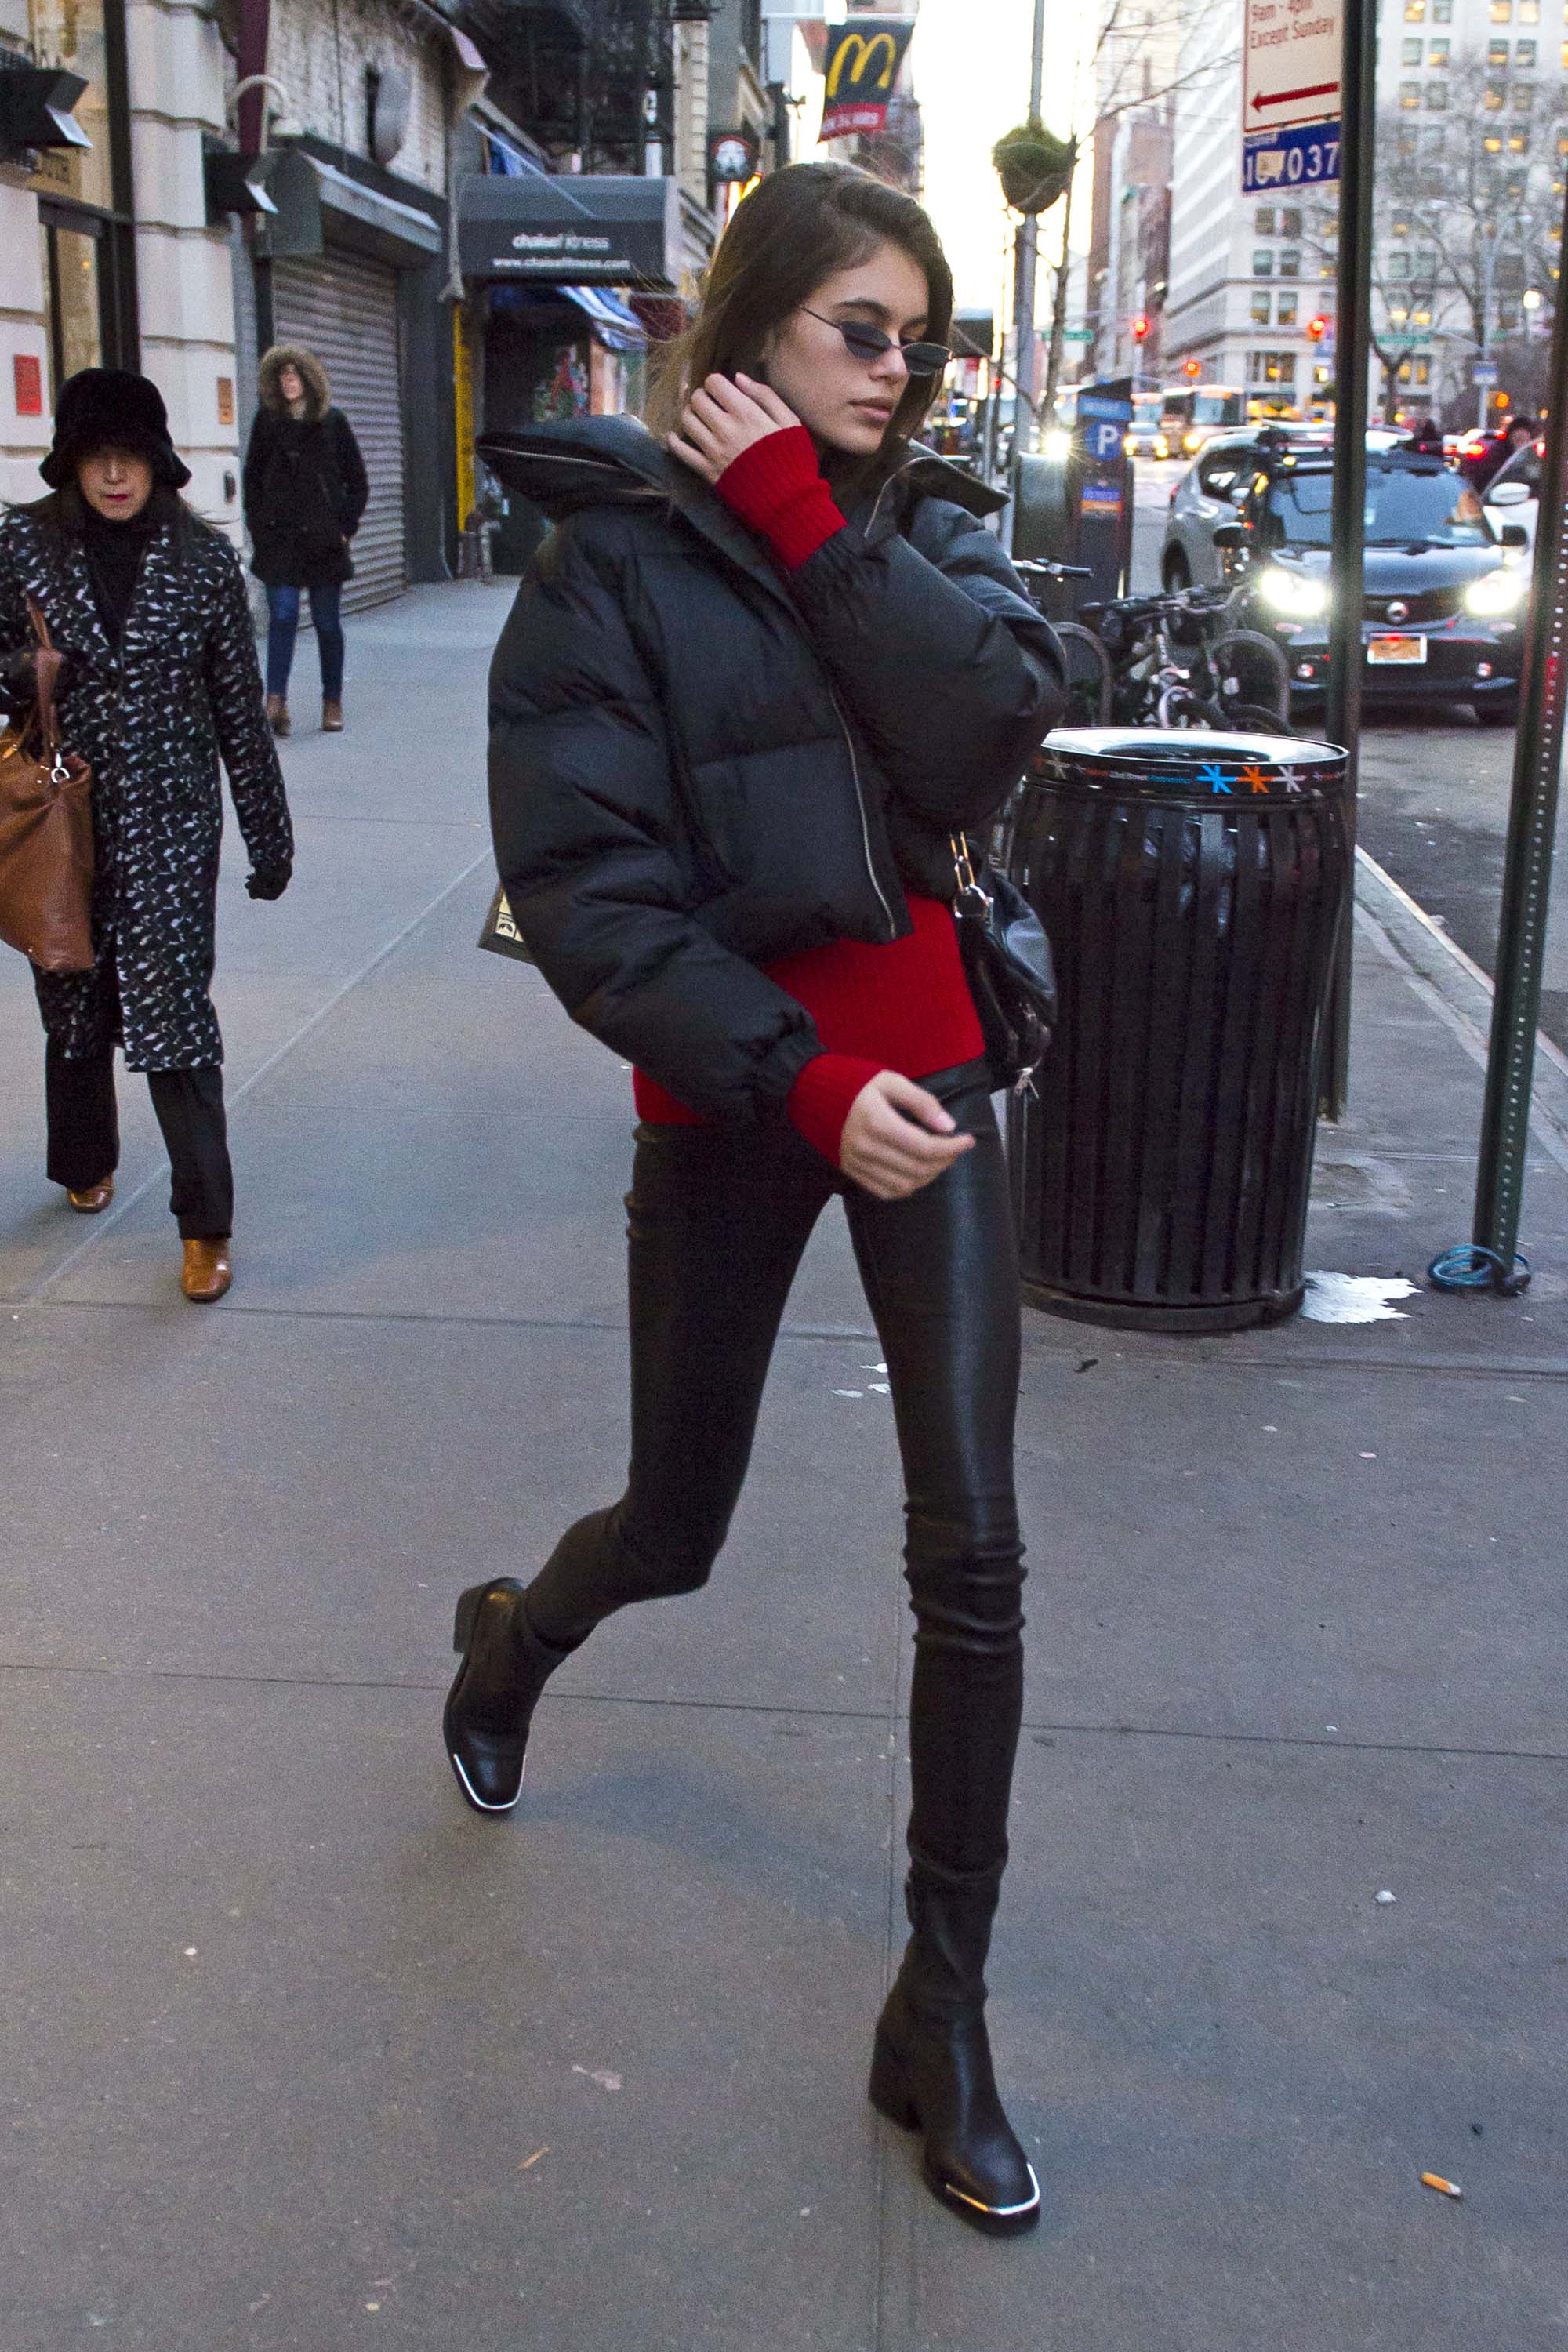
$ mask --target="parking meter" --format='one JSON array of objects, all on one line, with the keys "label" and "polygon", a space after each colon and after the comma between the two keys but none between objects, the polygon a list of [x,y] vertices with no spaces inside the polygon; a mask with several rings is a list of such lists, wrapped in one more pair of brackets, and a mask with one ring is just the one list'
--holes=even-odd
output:
[{"label": "parking meter", "polygon": [[1089,578],[1053,585],[1045,605],[1051,618],[1069,618],[1081,604],[1124,594],[1131,563],[1133,516],[1132,471],[1123,444],[1132,411],[1129,379],[1084,388],[1078,395],[1076,421],[1067,448],[1059,455],[1017,455],[1013,466],[1011,550],[1018,558],[1086,567]]},{"label": "parking meter", "polygon": [[1084,583],[1079,602],[1105,600],[1126,593],[1131,554],[1133,515],[1132,466],[1124,444],[1132,415],[1130,380],[1121,379],[1079,390],[1074,431],[1071,488],[1075,527],[1074,562],[1088,567],[1091,579]]}]

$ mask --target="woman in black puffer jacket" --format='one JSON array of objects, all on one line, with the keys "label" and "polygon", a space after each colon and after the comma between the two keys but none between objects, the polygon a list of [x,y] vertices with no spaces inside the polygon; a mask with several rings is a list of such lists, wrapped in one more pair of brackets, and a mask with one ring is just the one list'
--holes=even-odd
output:
[{"label": "woman in black puffer jacket", "polygon": [[258,372],[259,404],[243,468],[243,507],[253,550],[251,570],[267,587],[269,619],[267,666],[268,718],[279,737],[289,733],[288,691],[302,593],[308,590],[320,656],[323,731],[342,731],[342,683],[345,650],[341,614],[342,587],[353,575],[349,549],[368,501],[368,478],[350,421],[330,403],[327,373],[314,354],[300,347],[279,343],[264,353]]},{"label": "woman in black puffer jacket", "polygon": [[945,360],[952,284],[933,230],[915,203],[849,167],[809,163],[770,175],[740,208],[717,254],[701,312],[667,377],[666,439],[624,419],[590,419],[483,444],[491,468],[555,521],[519,595],[491,670],[491,810],[499,867],[517,926],[569,1013],[636,1066],[639,1125],[630,1210],[633,1460],[626,1495],[572,1527],[530,1585],[496,1577],[461,1596],[445,1740],[465,1796],[481,1811],[504,1814],[519,1798],[531,1713],[549,1672],[616,1608],[701,1586],[726,1537],[787,1291],[816,1216],[840,1195],[885,1353],[908,1486],[906,1571],[917,1626],[910,1703],[910,1948],[876,2032],[870,2095],[885,2115],[924,2130],[926,2180],[954,2212],[999,2234],[1035,2223],[1040,2192],[997,2096],[985,2033],[984,1969],[1006,1853],[1006,1812],[1022,1700],[1022,1556],[1012,1465],[1020,1326],[1016,1244],[981,1032],[963,979],[952,914],[955,829],[986,827],[1060,708],[1058,649],[973,507],[1000,502],[910,445]]}]

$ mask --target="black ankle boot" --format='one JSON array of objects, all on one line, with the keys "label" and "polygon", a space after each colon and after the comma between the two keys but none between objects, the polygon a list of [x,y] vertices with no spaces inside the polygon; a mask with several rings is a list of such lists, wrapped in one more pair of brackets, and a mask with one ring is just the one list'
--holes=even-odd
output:
[{"label": "black ankle boot", "polygon": [[463,1660],[446,1702],[442,1726],[447,1756],[467,1801],[487,1816],[509,1812],[518,1801],[523,1779],[528,1735],[535,1703],[549,1675],[571,1653],[544,1643],[531,1628],[523,1604],[523,1588],[515,1579],[500,1578],[469,1588],[458,1598],[453,1644]]},{"label": "black ankle boot", "polygon": [[890,2121],[924,2133],[923,2176],[933,2195],[973,2227],[992,2235],[1016,2235],[1036,2227],[1042,2207],[1037,2181],[1005,2113],[994,2078],[984,2018],[984,1967],[998,1884],[966,1888],[935,1881],[918,1870],[911,1873],[906,1895],[914,1933],[876,2030],[869,2088],[870,2102]]}]

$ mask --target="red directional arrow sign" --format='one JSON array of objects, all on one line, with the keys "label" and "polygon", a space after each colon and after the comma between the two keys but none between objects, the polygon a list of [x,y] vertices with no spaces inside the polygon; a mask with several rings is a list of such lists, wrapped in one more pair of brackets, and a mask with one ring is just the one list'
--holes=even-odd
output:
[{"label": "red directional arrow sign", "polygon": [[1336,80],[1308,88],[1268,94],[1259,91],[1253,96],[1251,105],[1254,111],[1288,106],[1302,101],[1336,97],[1341,84]]},{"label": "red directional arrow sign", "polygon": [[1245,0],[1243,124],[1284,129],[1332,117],[1338,112],[1341,67],[1341,0]]}]

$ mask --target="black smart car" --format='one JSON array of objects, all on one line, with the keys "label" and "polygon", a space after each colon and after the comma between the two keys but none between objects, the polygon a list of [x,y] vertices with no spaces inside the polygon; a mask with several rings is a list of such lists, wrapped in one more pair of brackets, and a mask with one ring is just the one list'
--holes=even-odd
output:
[{"label": "black smart car", "polygon": [[[1526,532],[1519,525],[1492,520],[1463,473],[1443,457],[1393,451],[1367,456],[1363,690],[1368,701],[1447,699],[1469,701],[1482,721],[1510,725],[1517,719],[1524,620],[1530,586]],[[1326,454],[1285,452],[1260,459],[1238,521],[1215,533],[1233,556],[1245,551],[1247,623],[1275,636],[1290,668],[1293,715],[1310,716],[1326,696],[1333,468]]]}]

